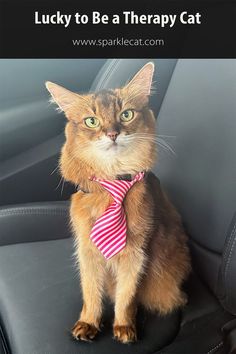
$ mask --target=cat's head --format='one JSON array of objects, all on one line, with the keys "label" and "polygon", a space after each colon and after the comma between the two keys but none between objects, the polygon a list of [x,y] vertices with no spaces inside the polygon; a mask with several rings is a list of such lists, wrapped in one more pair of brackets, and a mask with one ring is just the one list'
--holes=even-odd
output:
[{"label": "cat's head", "polygon": [[49,82],[45,83],[47,88],[51,94],[54,102],[58,104],[60,110],[64,112],[68,120],[66,128],[66,142],[62,150],[61,161],[61,170],[64,178],[75,183],[79,183],[81,173],[95,175],[101,178],[113,178],[117,175],[128,173],[134,174],[140,171],[150,169],[155,161],[155,119],[152,112],[148,106],[154,68],[154,63],[148,63],[140,70],[128,84],[121,88],[110,90],[103,90],[99,92],[84,95],[72,92],[56,84]]}]

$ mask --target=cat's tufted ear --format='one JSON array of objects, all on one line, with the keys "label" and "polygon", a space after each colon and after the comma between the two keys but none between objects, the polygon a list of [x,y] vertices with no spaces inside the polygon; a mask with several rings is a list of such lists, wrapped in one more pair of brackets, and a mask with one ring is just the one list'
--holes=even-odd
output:
[{"label": "cat's tufted ear", "polygon": [[65,112],[66,113],[67,113],[72,105],[79,97],[79,95],[71,91],[66,89],[61,86],[51,82],[47,81],[45,84],[52,97],[52,100],[59,106],[60,110]]},{"label": "cat's tufted ear", "polygon": [[126,86],[126,89],[140,94],[141,95],[145,96],[149,96],[151,92],[151,88],[154,70],[154,63],[150,62],[149,62],[143,66],[136,74]]}]

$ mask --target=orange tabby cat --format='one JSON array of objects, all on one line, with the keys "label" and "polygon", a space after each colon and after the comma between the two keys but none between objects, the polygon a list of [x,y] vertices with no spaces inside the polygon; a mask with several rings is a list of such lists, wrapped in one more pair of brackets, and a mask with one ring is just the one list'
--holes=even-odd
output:
[{"label": "orange tabby cat", "polygon": [[[147,63],[127,85],[121,88],[83,95],[72,92],[48,81],[46,85],[54,100],[65,114],[68,120],[66,128],[66,142],[62,150],[60,164],[62,176],[68,181],[80,186],[80,190],[72,196],[70,214],[75,238],[76,252],[79,265],[83,295],[83,307],[79,319],[71,330],[75,339],[88,340],[95,338],[101,322],[103,297],[108,294],[114,302],[115,314],[113,329],[115,338],[124,343],[135,341],[137,337],[136,333],[135,318],[138,302],[152,311],[157,311],[164,315],[185,304],[186,296],[180,289],[190,270],[190,261],[187,240],[179,215],[162,190],[158,180],[150,170],[156,162],[155,133],[155,118],[148,105],[154,67],[153,63]],[[92,176],[109,180],[117,179],[118,175],[128,174],[134,176],[141,171],[146,171],[145,178],[135,183],[126,196],[123,204],[127,220],[127,242],[125,248],[107,261],[90,238],[91,229],[96,221],[113,201],[112,197],[102,186],[91,179]]]}]

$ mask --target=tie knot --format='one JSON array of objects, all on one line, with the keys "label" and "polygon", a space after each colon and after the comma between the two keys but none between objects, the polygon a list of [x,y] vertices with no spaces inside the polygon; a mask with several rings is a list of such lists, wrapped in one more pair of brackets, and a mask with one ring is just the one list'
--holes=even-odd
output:
[{"label": "tie knot", "polygon": [[104,179],[100,179],[95,177],[94,176],[92,180],[97,182],[103,186],[112,196],[114,200],[117,204],[122,204],[123,201],[127,193],[130,189],[137,181],[141,181],[144,177],[144,172],[139,172],[131,181],[121,180],[114,180],[112,181]]}]

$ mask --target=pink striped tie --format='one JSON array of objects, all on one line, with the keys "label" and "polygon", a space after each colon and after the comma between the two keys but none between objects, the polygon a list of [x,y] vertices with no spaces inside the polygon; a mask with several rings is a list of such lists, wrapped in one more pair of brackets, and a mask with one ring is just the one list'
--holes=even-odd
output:
[{"label": "pink striped tie", "polygon": [[126,224],[126,217],[124,209],[122,205],[124,199],[126,195],[129,190],[137,181],[141,181],[144,177],[144,172],[140,172],[131,181],[121,180],[116,180],[110,181],[93,177],[93,181],[100,183],[113,197],[114,201],[106,210],[102,216],[96,221],[92,229],[90,236],[91,239],[107,260],[109,259],[119,252],[125,247],[126,243],[126,233],[127,229]]}]

